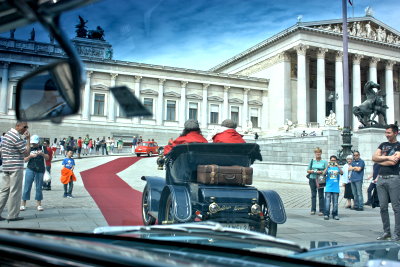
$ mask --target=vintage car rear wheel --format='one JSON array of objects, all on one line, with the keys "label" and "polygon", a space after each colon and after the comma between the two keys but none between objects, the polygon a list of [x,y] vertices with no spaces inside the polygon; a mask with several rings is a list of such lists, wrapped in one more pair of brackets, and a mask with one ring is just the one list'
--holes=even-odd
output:
[{"label": "vintage car rear wheel", "polygon": [[172,194],[169,194],[167,199],[166,201],[164,213],[164,221],[168,223],[166,224],[171,224],[175,223],[173,209],[173,199]]},{"label": "vintage car rear wheel", "polygon": [[270,217],[267,205],[265,201],[264,200],[261,204],[262,214],[263,212],[265,223],[265,227],[264,232],[269,235],[276,237],[277,233],[277,223],[273,222]]},{"label": "vintage car rear wheel", "polygon": [[137,155],[135,156],[140,157],[140,154],[138,153],[135,154]]},{"label": "vintage car rear wheel", "polygon": [[144,225],[153,225],[156,223],[156,219],[149,214],[150,210],[150,191],[147,185],[146,186],[143,192],[142,199],[142,217]]}]

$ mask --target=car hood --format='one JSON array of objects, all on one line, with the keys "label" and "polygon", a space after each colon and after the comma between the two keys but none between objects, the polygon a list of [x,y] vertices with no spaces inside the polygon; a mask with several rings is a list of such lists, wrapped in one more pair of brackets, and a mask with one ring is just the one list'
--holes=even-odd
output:
[{"label": "car hood", "polygon": [[[350,266],[379,266],[379,262],[386,262],[385,266],[400,266],[399,259],[400,243],[391,241],[380,242],[359,243],[357,244],[329,246],[319,248],[311,249],[307,252],[300,253],[295,255],[290,255],[292,257],[326,263]],[[396,264],[394,265],[389,265],[390,260]]]}]

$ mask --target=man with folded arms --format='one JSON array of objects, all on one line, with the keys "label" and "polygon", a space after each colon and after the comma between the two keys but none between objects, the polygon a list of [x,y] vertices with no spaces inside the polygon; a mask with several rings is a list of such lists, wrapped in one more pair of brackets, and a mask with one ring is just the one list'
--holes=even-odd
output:
[{"label": "man with folded arms", "polygon": [[398,125],[391,124],[386,127],[385,134],[388,142],[381,143],[372,158],[373,161],[381,165],[377,179],[377,187],[380,206],[380,212],[383,225],[383,234],[378,237],[377,240],[384,240],[391,239],[390,222],[388,210],[388,203],[390,199],[394,213],[395,220],[394,235],[392,240],[396,241],[400,241],[400,181],[399,170],[400,148],[400,144],[397,140],[398,130]]},{"label": "man with folded arms", "polygon": [[[3,166],[3,176],[0,185],[0,215],[8,201],[8,221],[16,221],[24,219],[18,216],[21,209],[19,209],[22,193],[23,170],[24,166],[24,157],[30,154],[30,134],[27,129],[28,129],[27,122],[17,121],[15,127],[9,130],[4,137],[2,144]],[[1,221],[6,219],[0,216],[0,222]],[[22,137],[23,134],[25,137],[25,141]]]}]

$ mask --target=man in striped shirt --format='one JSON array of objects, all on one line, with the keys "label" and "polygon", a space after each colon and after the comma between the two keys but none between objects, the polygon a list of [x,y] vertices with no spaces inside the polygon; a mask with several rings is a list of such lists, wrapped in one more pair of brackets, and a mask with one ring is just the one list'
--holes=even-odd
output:
[{"label": "man in striped shirt", "polygon": [[[19,209],[22,193],[23,170],[24,166],[24,157],[30,154],[30,133],[27,131],[28,127],[27,122],[17,121],[15,128],[10,129],[5,135],[2,142],[3,172],[3,177],[0,183],[0,215],[8,201],[8,221],[16,221],[24,219],[18,216],[20,209]],[[26,136],[26,144],[25,142],[21,135]],[[1,221],[6,219],[0,216],[0,222]]]}]

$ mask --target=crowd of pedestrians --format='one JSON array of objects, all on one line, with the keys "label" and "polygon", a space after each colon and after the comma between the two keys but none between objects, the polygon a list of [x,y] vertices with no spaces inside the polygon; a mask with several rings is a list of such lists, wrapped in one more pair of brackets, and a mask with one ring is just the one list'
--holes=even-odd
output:
[{"label": "crowd of pedestrians", "polygon": [[54,158],[58,155],[67,156],[67,152],[71,150],[72,151],[77,154],[77,158],[79,159],[83,156],[96,155],[105,155],[121,153],[123,152],[124,144],[124,140],[121,138],[115,139],[112,137],[104,137],[91,138],[88,133],[83,139],[80,135],[77,139],[72,136],[60,138],[58,142],[58,138],[55,138],[51,146],[52,151],[53,149]]},{"label": "crowd of pedestrians", "polygon": [[[341,185],[344,191],[343,198],[346,199],[345,208],[351,209],[357,211],[364,211],[364,205],[368,205],[373,207],[380,207],[380,211],[383,227],[383,234],[377,237],[378,240],[390,240],[400,241],[400,178],[399,174],[400,152],[400,144],[397,140],[397,136],[399,132],[397,125],[391,124],[386,127],[385,135],[388,141],[380,144],[372,158],[374,162],[372,173],[365,180],[371,180],[367,190],[368,200],[364,203],[362,186],[364,179],[365,167],[365,162],[361,158],[359,151],[353,151],[353,154],[346,157],[346,163],[342,168],[338,163],[337,156],[331,155],[328,162],[322,159],[322,149],[318,148],[314,150],[315,157],[311,159],[307,169],[307,176],[309,183],[311,194],[311,215],[315,215],[317,210],[317,194],[318,196],[318,215],[323,216],[326,221],[332,218],[339,221],[338,202]],[[393,238],[390,229],[390,222],[388,210],[388,204],[390,201],[394,212],[394,219],[395,223]]]},{"label": "crowd of pedestrians", "polygon": [[[54,147],[50,145],[48,141],[41,142],[39,135],[30,135],[27,122],[17,121],[15,127],[2,135],[0,140],[3,176],[0,182],[0,221],[16,221],[25,219],[19,213],[26,210],[28,202],[31,198],[32,187],[34,186],[34,198],[36,202],[36,208],[39,212],[44,210],[42,203],[43,197],[43,190],[51,190],[51,180],[44,182],[43,178],[46,172],[51,173],[51,167],[53,155],[55,158]],[[63,147],[63,151],[67,151],[66,158],[62,163],[63,167],[60,175],[53,174],[53,178],[60,177],[60,181],[64,184],[64,197],[72,198],[72,193],[73,183],[76,179],[73,170],[75,164],[72,158],[74,151],[66,143],[67,148]],[[1,216],[3,210],[8,203],[8,214],[7,218]],[[25,176],[24,173],[24,163],[26,163]]]}]

